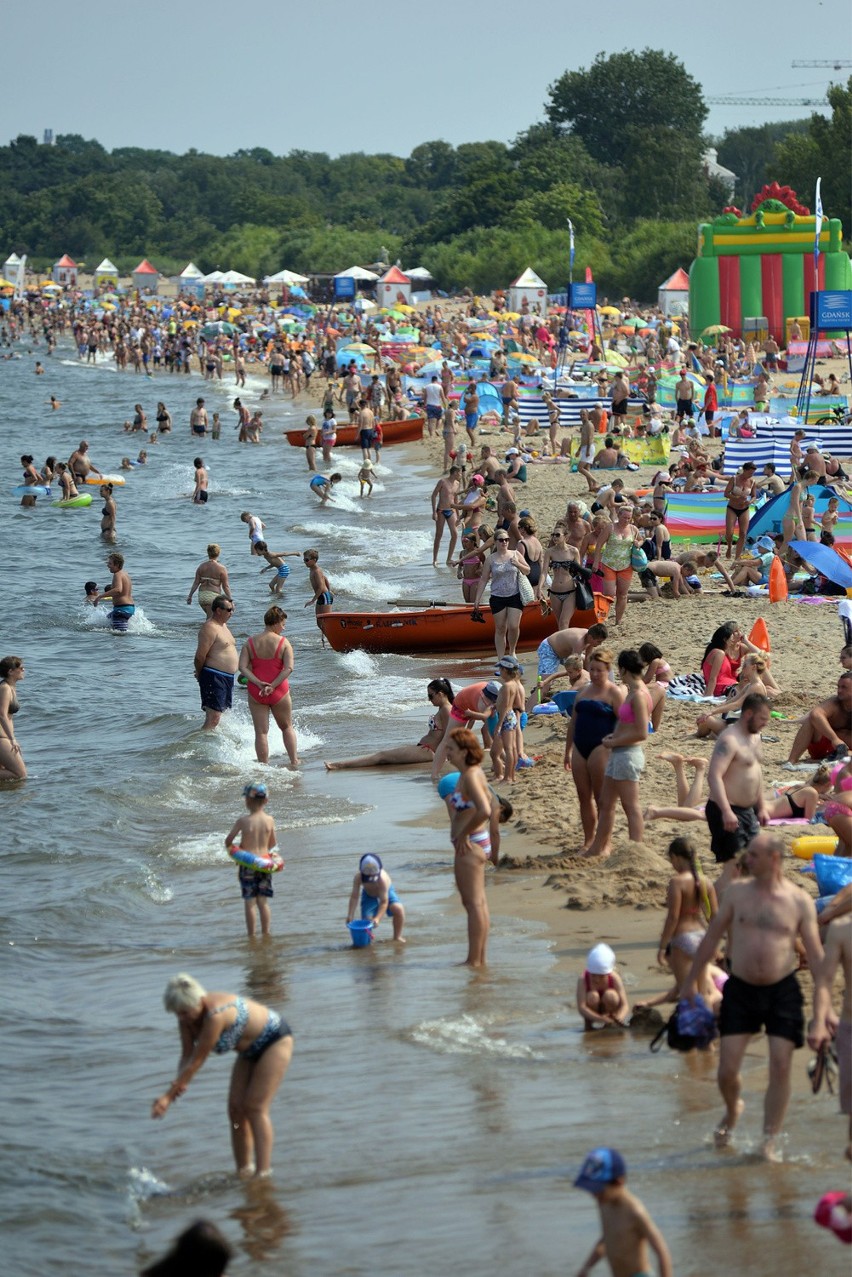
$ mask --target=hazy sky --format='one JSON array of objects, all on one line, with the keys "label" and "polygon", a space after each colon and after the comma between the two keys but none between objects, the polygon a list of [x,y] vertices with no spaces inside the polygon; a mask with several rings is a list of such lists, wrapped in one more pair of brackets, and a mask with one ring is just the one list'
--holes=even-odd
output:
[{"label": "hazy sky", "polygon": [[[454,144],[492,138],[507,141],[541,117],[549,86],[563,71],[588,66],[597,53],[653,47],[674,53],[703,86],[705,97],[732,94],[787,98],[821,98],[830,79],[845,81],[852,69],[792,69],[793,59],[852,58],[852,8],[848,0],[774,0],[770,3],[693,5],[627,0],[582,5],[564,0],[490,0],[423,0],[412,4],[373,0],[282,0],[250,7],[228,0],[183,3],[179,0],[91,0],[79,7],[60,0],[3,0],[4,48],[0,144],[23,132],[41,138],[44,129],[98,139],[105,147],[139,146],[183,152],[190,148],[221,155],[259,145],[281,155],[294,148],[338,154],[358,150],[406,155],[419,143],[440,138]],[[811,107],[710,106],[708,131],[810,115]]]}]

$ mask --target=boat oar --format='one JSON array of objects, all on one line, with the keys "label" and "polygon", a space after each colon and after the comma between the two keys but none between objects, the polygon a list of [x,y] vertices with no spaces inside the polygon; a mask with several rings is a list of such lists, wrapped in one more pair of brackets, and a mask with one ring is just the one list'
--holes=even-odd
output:
[{"label": "boat oar", "polygon": [[385,605],[392,606],[397,606],[407,608],[428,608],[453,606],[443,601],[402,598],[404,599],[399,599],[387,600]]}]

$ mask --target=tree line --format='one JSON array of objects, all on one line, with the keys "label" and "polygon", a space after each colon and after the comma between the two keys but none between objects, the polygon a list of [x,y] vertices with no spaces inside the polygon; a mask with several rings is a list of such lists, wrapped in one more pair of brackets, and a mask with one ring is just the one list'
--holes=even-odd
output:
[{"label": "tree line", "polygon": [[454,147],[441,140],[425,142],[404,158],[388,154],[328,154],[295,150],[281,157],[264,148],[243,149],[227,157],[134,148],[107,149],[78,135],[59,135],[53,147],[22,134],[0,150],[0,242],[45,268],[64,251],[91,267],[107,255],[125,272],[146,255],[166,274],[178,273],[191,257],[204,271],[233,268],[258,278],[285,265],[292,270],[330,272],[379,259],[429,267],[441,288],[491,290],[532,265],[554,290],[566,282],[569,217],[575,228],[578,269],[590,265],[604,290],[650,300],[663,277],[695,256],[696,222],[719,213],[728,200],[725,188],[705,174],[701,155],[715,141],[721,163],[740,176],[733,202],[744,209],[767,180],[791,185],[808,205],[820,174],[825,214],[842,218],[847,235],[851,222],[849,159],[852,148],[852,81],[830,88],[831,116],[729,130],[718,140],[704,134],[707,110],[700,84],[668,53],[651,49],[598,56],[589,68],[564,74],[549,87],[542,118],[511,142],[475,141]]}]

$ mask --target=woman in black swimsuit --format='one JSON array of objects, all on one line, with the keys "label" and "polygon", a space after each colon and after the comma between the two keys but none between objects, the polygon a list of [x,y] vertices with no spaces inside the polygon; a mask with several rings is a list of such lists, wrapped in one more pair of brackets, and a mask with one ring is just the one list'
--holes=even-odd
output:
[{"label": "woman in black swimsuit", "polygon": [[21,780],[27,778],[27,770],[15,734],[12,718],[18,712],[19,706],[16,693],[16,685],[25,675],[23,658],[15,656],[8,656],[0,660],[0,733],[0,780]]},{"label": "woman in black swimsuit", "polygon": [[583,851],[593,842],[597,822],[597,801],[603,785],[604,774],[611,752],[600,743],[615,729],[617,711],[625,698],[625,689],[609,680],[614,657],[609,649],[597,648],[592,655],[589,664],[590,682],[577,693],[573,713],[568,723],[564,761],[565,770],[572,772],[579,802],[584,835]]},{"label": "woman in black swimsuit", "polygon": [[172,419],[163,402],[158,402],[157,406],[156,419],[158,431],[162,434],[171,432],[172,426]]},{"label": "woman in black swimsuit", "polygon": [[566,628],[575,609],[576,584],[570,570],[572,564],[580,565],[580,552],[567,541],[564,527],[557,527],[551,536],[550,543],[544,552],[540,577],[536,590],[537,597],[541,598],[549,575],[551,580],[548,596],[550,608],[555,618],[557,629]]},{"label": "woman in black swimsuit", "polygon": [[810,821],[818,808],[832,787],[831,769],[821,765],[804,785],[796,786],[782,792],[776,797],[765,801],[765,807],[770,819],[804,819]]},{"label": "woman in black swimsuit", "polygon": [[537,526],[532,516],[524,516],[519,519],[519,527],[521,534],[517,548],[526,560],[530,568],[529,581],[532,587],[536,590],[541,578],[544,549],[537,535]]}]

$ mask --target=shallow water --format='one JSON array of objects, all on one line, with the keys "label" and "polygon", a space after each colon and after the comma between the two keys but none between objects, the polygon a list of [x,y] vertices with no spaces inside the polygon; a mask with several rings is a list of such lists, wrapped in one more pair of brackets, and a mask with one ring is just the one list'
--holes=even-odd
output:
[{"label": "shallow water", "polygon": [[[236,637],[258,630],[269,596],[238,514],[247,508],[263,517],[274,550],[317,545],[342,607],[435,594],[427,497],[432,482],[415,449],[387,451],[371,501],[357,498],[356,453],[340,453],[344,489],[335,507],[321,511],[308,491],[303,452],[285,446],[279,431],[302,421],[308,406],[264,402],[265,446],[238,448],[232,430],[233,386],[167,375],[151,381],[55,355],[44,378],[32,376],[34,357],[0,364],[3,465],[8,487],[18,482],[18,454],[66,456],[86,436],[95,463],[110,473],[141,445],[119,428],[139,398],[152,418],[158,397],[168,403],[176,428],[118,493],[118,537],[140,606],[127,637],[116,638],[81,600],[84,579],[107,581],[97,498],[89,511],[22,510],[8,493],[2,505],[6,613],[1,646],[27,658],[17,728],[32,777],[24,786],[1,785],[5,886],[0,911],[7,950],[2,1224],[8,1269],[21,1277],[59,1269],[107,1277],[162,1251],[179,1229],[202,1214],[218,1222],[239,1248],[234,1274],[423,1274],[463,1266],[469,1273],[562,1273],[576,1269],[598,1235],[593,1201],[569,1184],[588,1147],[612,1141],[625,1151],[633,1182],[670,1241],[678,1273],[795,1272],[819,1262],[838,1272],[838,1243],[808,1222],[817,1196],[847,1180],[839,1159],[843,1133],[830,1098],[794,1105],[787,1165],[756,1166],[748,1142],[760,1126],[754,1105],[739,1150],[719,1157],[707,1142],[719,1109],[710,1061],[649,1055],[646,1040],[581,1034],[569,1009],[574,984],[558,974],[540,927],[501,917],[494,924],[490,972],[477,978],[453,965],[464,953],[464,925],[453,897],[448,848],[427,775],[410,771],[325,773],[321,759],[416,740],[428,715],[424,682],[442,672],[461,682],[482,672],[483,661],[337,655],[319,644],[304,568],[295,559],[283,600],[296,656],[293,698],[304,766],[298,776],[280,768],[280,741],[268,769],[256,764],[244,694],[220,732],[204,737],[191,661],[201,612],[184,599],[208,540],[219,541],[237,602]],[[243,992],[276,1006],[294,1027],[294,1062],[276,1103],[276,1177],[258,1186],[234,1182],[225,1115],[227,1064],[212,1058],[163,1123],[149,1120],[150,1103],[174,1075],[178,1046],[174,1020],[161,1010],[162,988],[176,970],[190,970],[209,987]],[[268,782],[286,868],[275,880],[274,937],[268,945],[247,942],[234,871],[221,846],[248,779]],[[343,921],[357,857],[368,849],[380,852],[408,909],[408,946],[351,950]],[[212,476],[209,506],[193,508],[189,409],[199,393],[223,415],[222,441],[202,446]],[[444,569],[436,578],[451,599],[457,587]],[[758,1044],[747,1066],[755,1078],[765,1050]],[[578,920],[577,969],[588,944]],[[259,381],[240,396],[256,407]],[[63,401],[59,413],[45,406],[51,392]]]}]

